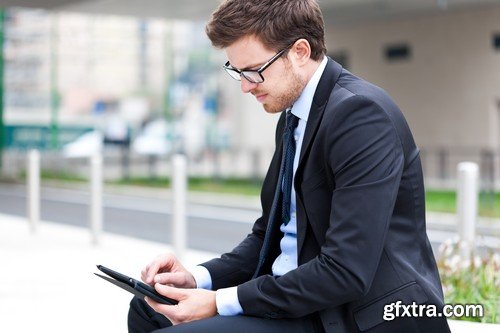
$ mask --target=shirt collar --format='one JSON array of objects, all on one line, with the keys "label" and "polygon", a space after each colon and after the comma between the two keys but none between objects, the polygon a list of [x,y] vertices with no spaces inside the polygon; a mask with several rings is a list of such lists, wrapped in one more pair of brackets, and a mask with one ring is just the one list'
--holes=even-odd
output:
[{"label": "shirt collar", "polygon": [[318,67],[313,75],[303,90],[301,94],[292,107],[291,112],[296,116],[302,120],[307,122],[311,107],[315,92],[320,79],[328,61],[326,56],[325,56]]}]

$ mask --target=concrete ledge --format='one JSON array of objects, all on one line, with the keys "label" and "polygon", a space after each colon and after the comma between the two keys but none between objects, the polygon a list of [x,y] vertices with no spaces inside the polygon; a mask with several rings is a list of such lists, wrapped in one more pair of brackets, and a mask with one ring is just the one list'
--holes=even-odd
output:
[{"label": "concrete ledge", "polygon": [[[90,233],[86,229],[46,222],[42,222],[36,235],[31,233],[26,219],[0,214],[0,256],[2,263],[2,282],[0,286],[0,312],[2,316],[0,323],[0,332],[49,332],[54,333],[70,331],[74,333],[105,332],[111,333],[127,332],[126,319],[131,295],[95,277],[92,272],[97,272],[95,264],[103,264],[134,277],[139,277],[141,268],[159,254],[172,250],[169,245],[104,233],[101,246],[92,246]],[[453,333],[467,333],[471,332],[492,333],[500,332],[500,325],[475,323],[451,320],[449,322]],[[189,251],[186,256],[186,265],[190,267],[214,257],[218,254],[196,251]]]},{"label": "concrete ledge", "polygon": [[[42,222],[37,234],[30,233],[29,226],[25,219],[0,214],[0,256],[2,263],[2,282],[0,286],[0,312],[2,316],[0,323],[0,332],[69,332],[80,333],[99,332],[127,332],[126,321],[128,305],[132,295],[94,276],[92,272],[97,272],[95,264],[103,264],[129,275],[138,278],[142,268],[159,254],[170,251],[170,247],[164,244],[143,241],[131,238],[104,233],[102,246],[92,246],[89,231],[85,229],[46,222]],[[187,267],[211,259],[216,254],[194,251],[189,251],[186,257]]]}]

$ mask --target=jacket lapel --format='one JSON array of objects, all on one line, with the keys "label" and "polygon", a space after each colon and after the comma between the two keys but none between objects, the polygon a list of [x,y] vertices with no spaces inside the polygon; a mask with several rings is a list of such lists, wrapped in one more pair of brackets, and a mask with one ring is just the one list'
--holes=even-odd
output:
[{"label": "jacket lapel", "polygon": [[[295,189],[300,188],[296,185],[301,183],[302,177],[302,172],[304,165],[307,160],[306,156],[307,156],[322,119],[324,111],[331,93],[341,73],[342,69],[340,65],[329,58],[327,64],[319,82],[314,96],[307,122],[300,154],[299,163],[296,171],[295,182]],[[298,253],[299,255],[305,240],[307,226],[305,221],[299,218],[297,221],[297,231]],[[301,200],[298,195],[296,200]]]},{"label": "jacket lapel", "polygon": [[297,173],[299,172],[304,161],[304,157],[309,150],[312,142],[322,118],[325,106],[336,82],[340,75],[342,68],[339,64],[328,58],[328,62],[318,84],[313,100],[308,118],[303,141],[301,149],[299,163]]}]

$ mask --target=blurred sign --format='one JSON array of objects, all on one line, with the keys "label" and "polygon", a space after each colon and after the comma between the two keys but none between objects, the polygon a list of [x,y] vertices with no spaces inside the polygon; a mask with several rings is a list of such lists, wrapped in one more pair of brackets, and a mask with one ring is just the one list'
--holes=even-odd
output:
[{"label": "blurred sign", "polygon": [[[51,145],[51,130],[50,126],[36,125],[5,125],[6,141],[6,148],[13,149],[29,149],[34,148],[42,150],[50,149]],[[90,127],[60,126],[58,129],[58,140],[59,138],[58,146],[60,147],[68,143],[73,141],[83,134],[94,129]]]}]

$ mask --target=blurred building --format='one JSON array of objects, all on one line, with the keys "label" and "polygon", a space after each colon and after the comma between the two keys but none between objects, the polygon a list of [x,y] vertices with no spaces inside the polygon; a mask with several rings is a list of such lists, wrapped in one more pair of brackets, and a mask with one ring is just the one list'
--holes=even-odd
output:
[{"label": "blurred building", "polygon": [[[335,7],[325,10],[325,17],[328,54],[349,70],[388,91],[404,112],[422,153],[424,168],[428,183],[432,186],[453,186],[456,164],[461,161],[468,160],[479,163],[484,183],[493,184],[493,178],[500,179],[500,69],[500,4],[485,4],[480,1],[468,2],[468,6],[451,6],[461,1],[449,1],[450,8],[445,8],[443,0],[441,7],[436,3],[435,8],[425,7],[425,1],[421,1],[421,7],[414,1],[406,1],[406,8],[390,7],[391,1],[364,1],[374,6],[362,6],[361,1],[353,1],[352,7],[339,5],[339,13],[335,13]],[[232,108],[245,111],[238,122],[241,144],[247,146],[265,146],[272,137],[273,124],[250,97],[232,98]],[[233,87],[227,86],[228,95],[233,97]],[[327,8],[329,1],[322,1],[322,5]],[[357,7],[359,16],[354,16]],[[385,4],[387,11],[380,8]],[[263,130],[270,134],[262,135]]]},{"label": "blurred building", "polygon": [[[324,0],[319,2],[324,12],[329,55],[344,65],[347,69],[387,90],[401,107],[421,149],[425,171],[429,183],[442,186],[454,178],[456,163],[465,160],[480,162],[483,179],[490,184],[500,177],[500,70],[500,0]],[[65,62],[57,70],[57,89],[61,94],[60,107],[61,119],[90,108],[83,102],[94,91],[104,89],[111,97],[129,95],[134,91],[148,91],[151,107],[159,109],[166,104],[173,116],[180,116],[188,110],[206,110],[200,115],[192,114],[177,128],[184,132],[201,120],[208,122],[207,135],[199,137],[199,131],[190,129],[197,141],[212,141],[211,145],[260,156],[266,162],[274,147],[273,134],[277,117],[266,114],[252,96],[241,94],[239,84],[224,75],[219,66],[225,61],[223,52],[211,51],[203,34],[203,25],[219,0],[186,0],[182,2],[154,0],[140,2],[129,0],[86,1],[82,0],[52,1],[40,0],[35,5],[46,8],[86,13],[94,15],[60,14],[47,22],[40,18],[38,31],[59,28],[60,62]],[[44,61],[23,60],[45,77],[50,69],[51,56],[43,36],[35,32],[31,38],[40,38],[39,49],[47,55]],[[53,106],[47,84],[36,87],[32,82],[33,93],[26,103]],[[180,18],[197,20],[192,27],[169,23]],[[34,5],[30,1],[4,0],[5,4]],[[225,132],[224,144],[218,136],[209,133]],[[106,77],[118,80],[119,84],[106,81]],[[70,88],[84,85],[87,91]],[[102,16],[95,13],[131,16]],[[118,21],[124,28],[117,29]],[[11,103],[17,99],[9,97]]]},{"label": "blurred building", "polygon": [[[99,112],[99,103],[119,102],[124,96],[145,95],[160,109],[170,72],[165,59],[169,50],[166,38],[173,26],[162,20],[140,20],[133,18],[110,16],[91,16],[86,14],[64,13],[52,13],[39,10],[12,9],[7,11],[5,42],[5,83],[6,99],[5,120],[10,123],[21,122],[41,123],[49,121],[52,117],[51,110],[56,108],[58,120],[64,123],[91,123],[92,111]],[[50,99],[53,93],[55,100]]]},{"label": "blurred building", "polygon": [[[7,131],[7,145],[11,148],[23,149],[27,148],[58,149],[87,131],[98,129],[109,142],[124,141],[130,132],[139,132],[148,121],[160,118],[168,118],[182,127],[184,121],[191,121],[196,133],[202,133],[209,124],[203,117],[205,113],[214,114],[214,106],[205,100],[214,100],[217,91],[211,63],[211,48],[203,33],[203,25],[195,22],[159,19],[142,19],[130,16],[98,15],[19,8],[9,8],[6,12],[4,54],[5,81],[4,90],[5,100],[3,113]],[[172,138],[173,133],[165,133],[165,140],[169,134]]]},{"label": "blurred building", "polygon": [[341,60],[348,69],[385,89],[394,97],[406,116],[419,146],[422,147],[427,176],[437,178],[452,178],[457,161],[472,160],[481,163],[483,176],[491,172],[496,165],[496,177],[500,178],[500,69],[500,5],[486,7],[476,7],[394,18],[390,20],[374,21],[354,25],[329,27],[328,46],[331,55]]}]

